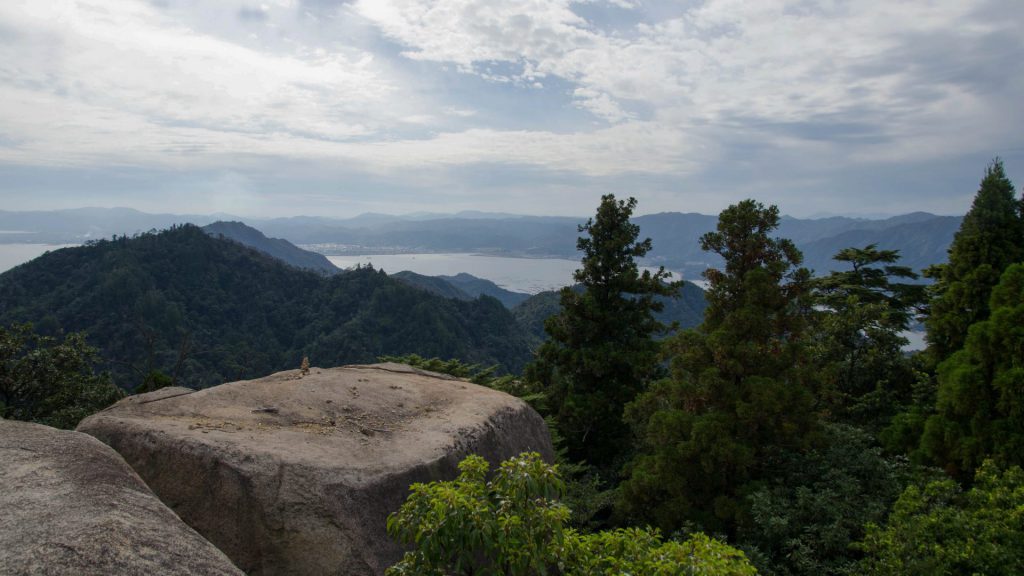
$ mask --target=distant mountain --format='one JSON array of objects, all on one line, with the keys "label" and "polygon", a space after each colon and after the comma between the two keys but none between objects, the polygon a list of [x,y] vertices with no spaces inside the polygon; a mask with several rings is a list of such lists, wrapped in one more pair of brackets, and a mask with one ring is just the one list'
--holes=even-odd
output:
[{"label": "distant mountain", "polygon": [[[917,270],[946,261],[948,249],[963,217],[940,216],[918,212],[881,220],[872,220],[837,217],[814,220],[805,220],[788,217],[782,217],[777,236],[792,239],[804,254],[804,265],[820,276],[839,267],[832,257],[843,248],[877,244],[879,248],[900,250],[902,264]],[[701,251],[698,240],[704,233],[714,230],[717,224],[717,217],[694,214],[664,213],[635,218],[634,222],[641,226],[641,235],[652,238],[653,249],[648,256],[647,263],[681,271],[685,278],[697,278],[705,268],[722,266],[722,262],[716,255]]]},{"label": "distant mountain", "polygon": [[475,299],[474,297],[453,285],[448,281],[441,277],[423,275],[409,271],[401,271],[390,275],[392,277],[410,286],[423,290],[441,297],[467,301]]},{"label": "distant mountain", "polygon": [[[707,303],[702,289],[691,282],[683,282],[678,299],[668,298],[659,298],[665,307],[656,316],[659,321],[668,325],[677,322],[680,329],[694,328],[702,322]],[[530,297],[512,309],[512,314],[523,329],[537,340],[542,341],[547,338],[544,328],[546,319],[560,311],[560,291],[545,291]],[[581,286],[575,286],[574,290],[581,290]]]},{"label": "distant mountain", "polygon": [[446,281],[472,297],[478,297],[482,295],[490,296],[497,299],[508,308],[513,308],[530,297],[531,294],[509,291],[488,280],[476,277],[466,273],[460,273],[454,276],[447,276],[443,275],[438,277]]},{"label": "distant mountain", "polygon": [[292,219],[276,219],[259,222],[257,226],[267,234],[288,239],[296,244],[311,245],[332,244],[334,253],[471,252],[545,256],[574,256],[578,219],[527,217],[497,218],[469,218],[447,217],[427,220],[372,220],[319,222],[308,224],[298,224]]},{"label": "distant mountain", "polygon": [[314,365],[327,366],[374,361],[378,356],[416,353],[425,357],[458,358],[470,363],[493,364],[518,372],[530,357],[530,339],[503,305],[492,297],[465,301],[437,297],[368,268],[327,277],[296,269],[242,244],[212,236],[188,224],[165,231],[53,251],[0,275],[0,325],[31,320],[42,333],[85,330],[120,385],[134,388],[152,369],[178,376],[178,383],[200,387],[297,367],[305,354]]},{"label": "distant mountain", "polygon": [[946,261],[947,251],[962,222],[962,217],[930,216],[926,219],[889,219],[894,225],[879,229],[866,228],[848,230],[837,234],[801,244],[805,259],[805,265],[821,276],[837,269],[840,264],[831,258],[841,249],[853,246],[860,247],[876,243],[880,249],[898,249],[902,258],[899,263],[919,271],[932,265]]},{"label": "distant mountain", "polygon": [[464,300],[470,300],[485,296],[493,297],[510,309],[530,298],[530,294],[515,292],[504,289],[492,282],[466,273],[461,273],[454,276],[427,276],[408,271],[401,271],[390,276],[413,286],[442,297]]},{"label": "distant mountain", "polygon": [[[268,235],[311,247],[324,254],[378,254],[428,252],[481,253],[517,256],[578,258],[575,248],[578,227],[586,218],[520,216],[496,213],[463,212],[455,215],[419,214],[396,216],[368,213],[355,218],[293,217],[245,221]],[[808,219],[783,217],[777,235],[791,239],[804,251],[806,265],[823,275],[835,265],[830,259],[840,248],[877,244],[880,248],[901,250],[904,264],[918,269],[946,261],[946,250],[962,218],[917,212],[879,220],[843,217]],[[21,232],[0,234],[0,242],[52,242],[75,243],[116,234],[131,234],[182,222],[206,224],[222,218],[207,216],[171,215],[151,215],[128,209],[89,209],[46,212],[0,212],[0,230]],[[722,265],[717,256],[701,251],[698,238],[716,227],[717,216],[692,213],[666,212],[635,217],[643,237],[651,237],[654,246],[644,264],[665,266],[695,280],[705,268]]]},{"label": "distant mountain", "polygon": [[282,239],[266,237],[263,233],[256,229],[239,222],[216,221],[201,228],[212,236],[226,238],[240,243],[278,259],[296,268],[313,271],[326,275],[332,275],[342,271],[332,264],[326,257],[321,254],[302,249],[287,241]]}]

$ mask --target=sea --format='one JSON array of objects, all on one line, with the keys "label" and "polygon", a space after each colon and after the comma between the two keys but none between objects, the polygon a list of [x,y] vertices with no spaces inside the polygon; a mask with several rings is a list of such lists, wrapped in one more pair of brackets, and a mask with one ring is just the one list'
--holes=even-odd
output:
[{"label": "sea", "polygon": [[9,244],[0,244],[0,273],[4,272],[18,265],[33,259],[49,251],[57,250],[65,247],[76,246],[73,244],[28,244],[13,243]]}]

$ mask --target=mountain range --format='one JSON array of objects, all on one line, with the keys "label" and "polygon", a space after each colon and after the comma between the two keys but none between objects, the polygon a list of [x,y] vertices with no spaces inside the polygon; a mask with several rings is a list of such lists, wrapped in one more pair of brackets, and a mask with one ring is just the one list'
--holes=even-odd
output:
[{"label": "mountain range", "polygon": [[530,358],[533,339],[521,328],[507,308],[495,299],[485,296],[469,301],[445,298],[409,286],[376,270],[365,268],[327,276],[298,269],[240,243],[212,235],[190,224],[160,232],[93,242],[88,245],[55,250],[0,275],[0,325],[32,321],[43,335],[84,330],[120,386],[132,389],[157,370],[179,383],[197,388],[296,367],[305,355],[316,365],[329,366],[376,361],[379,356],[416,353],[426,357],[457,358],[517,373]]},{"label": "mountain range", "polygon": [[[191,215],[147,214],[129,209],[90,208],[47,212],[0,212],[0,242],[78,243],[115,234],[132,234],[186,222],[204,225],[220,220],[243,221],[269,235],[328,254],[368,254],[432,252],[482,253],[515,256],[577,258],[575,246],[579,226],[586,218],[523,216],[470,212],[451,215],[423,214],[396,216],[369,213],[348,220],[306,216],[268,219],[246,219],[225,215]],[[940,216],[919,212],[878,220],[843,217],[808,219],[784,217],[777,235],[792,239],[804,253],[805,265],[820,275],[836,269],[832,257],[840,248],[876,244],[879,248],[900,250],[903,264],[918,270],[945,261],[947,249],[962,219],[958,216]],[[699,237],[716,227],[717,216],[690,213],[668,212],[635,217],[633,221],[640,226],[641,235],[652,238],[653,248],[644,264],[661,265],[682,273],[685,278],[697,278],[704,269],[722,264],[716,257],[700,250]]]}]

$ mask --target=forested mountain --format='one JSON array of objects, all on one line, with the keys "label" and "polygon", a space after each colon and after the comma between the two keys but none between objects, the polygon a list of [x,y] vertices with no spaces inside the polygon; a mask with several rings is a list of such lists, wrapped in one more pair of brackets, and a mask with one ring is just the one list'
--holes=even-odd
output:
[{"label": "forested mountain", "polygon": [[211,237],[195,226],[187,225],[164,231],[54,251],[0,275],[0,325],[31,320],[42,333],[85,330],[119,385],[132,389],[155,370],[189,386],[207,386],[298,366],[305,354],[314,365],[326,366],[372,361],[380,355],[416,354],[459,359],[482,364],[497,364],[517,372],[529,358],[528,338],[502,303],[487,297],[466,301],[441,298],[406,285],[368,267],[327,278],[290,267],[266,255],[233,242]]},{"label": "forested mountain", "polygon": [[318,272],[327,275],[335,274],[342,271],[321,254],[301,249],[290,242],[277,238],[268,238],[261,231],[236,221],[218,221],[202,227],[204,231],[213,236],[223,237],[237,242],[257,250],[282,261],[296,268]]},{"label": "forested mountain", "polygon": [[473,297],[484,295],[490,296],[500,300],[507,308],[512,308],[529,298],[529,294],[507,290],[488,280],[465,273],[461,273],[452,276],[443,275],[438,277]]},{"label": "forested mountain", "polygon": [[441,277],[429,276],[405,270],[393,274],[390,276],[408,285],[431,293],[441,297],[462,300],[472,300],[473,297],[450,283]]}]

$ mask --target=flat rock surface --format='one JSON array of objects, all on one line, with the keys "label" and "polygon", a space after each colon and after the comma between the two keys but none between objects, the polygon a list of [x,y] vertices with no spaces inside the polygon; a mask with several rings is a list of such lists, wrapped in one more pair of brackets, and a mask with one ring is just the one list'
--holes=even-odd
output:
[{"label": "flat rock surface", "polygon": [[517,398],[463,381],[393,363],[312,370],[305,377],[295,370],[260,379],[226,384],[197,392],[173,388],[128,398],[83,422],[78,428],[115,447],[166,504],[250,574],[381,574],[403,551],[385,535],[385,519],[406,499],[410,483],[454,478],[457,464],[466,454],[479,453],[494,464],[523,451],[538,451],[549,459],[553,456],[547,429],[539,415]]},{"label": "flat rock surface", "polygon": [[91,575],[242,575],[227,557],[185,524],[153,494],[117,453],[91,436],[29,423],[0,420],[0,574]]}]

